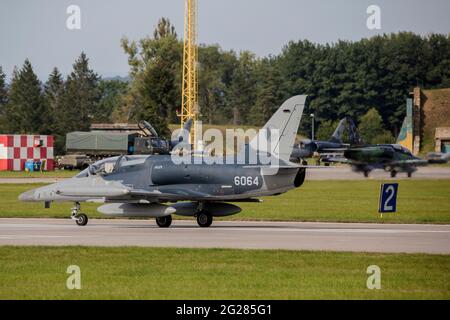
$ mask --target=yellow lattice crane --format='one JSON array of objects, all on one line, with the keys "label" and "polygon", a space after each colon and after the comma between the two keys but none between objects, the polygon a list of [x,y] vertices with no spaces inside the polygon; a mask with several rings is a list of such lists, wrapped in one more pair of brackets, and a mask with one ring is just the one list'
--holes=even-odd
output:
[{"label": "yellow lattice crane", "polygon": [[200,113],[198,102],[198,72],[197,68],[198,62],[197,26],[197,0],[185,0],[184,42],[183,55],[182,103],[181,112],[179,115],[181,119],[181,128],[191,118],[193,122],[193,126],[190,135],[190,143],[194,145],[194,149],[196,149],[196,139],[195,135],[196,131],[196,122]]}]

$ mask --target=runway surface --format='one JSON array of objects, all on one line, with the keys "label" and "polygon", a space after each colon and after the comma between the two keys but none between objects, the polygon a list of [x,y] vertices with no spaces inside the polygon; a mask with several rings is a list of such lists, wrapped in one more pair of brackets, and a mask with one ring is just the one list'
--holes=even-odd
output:
[{"label": "runway surface", "polygon": [[[344,166],[346,167],[325,167],[318,169],[308,169],[306,179],[309,180],[365,180],[366,178],[360,173],[356,173],[351,171],[350,167]],[[417,169],[419,170],[413,174],[413,179],[450,179],[450,167],[425,167]],[[0,184],[45,183],[52,183],[63,180],[65,178],[29,178],[25,177],[15,178],[8,178],[4,177],[0,179]],[[405,173],[399,173],[396,178],[391,178],[389,173],[381,170],[376,170],[371,173],[368,179],[381,180],[399,180],[408,179]]]},{"label": "runway surface", "polygon": [[416,225],[370,224],[321,223],[275,222],[229,222],[215,221],[211,228],[205,229],[198,227],[195,221],[174,221],[170,229],[159,229],[153,220],[106,220],[92,219],[86,227],[78,227],[70,219],[14,219],[0,219],[0,245],[22,245],[71,246],[75,245],[92,246],[131,246],[154,247],[226,248],[255,249],[319,250],[336,251],[379,252],[450,254],[450,225]]}]

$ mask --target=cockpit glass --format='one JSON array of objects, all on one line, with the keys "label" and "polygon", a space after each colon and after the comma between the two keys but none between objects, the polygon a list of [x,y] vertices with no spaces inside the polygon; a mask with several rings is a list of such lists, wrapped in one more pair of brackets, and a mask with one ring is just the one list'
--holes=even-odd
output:
[{"label": "cockpit glass", "polygon": [[412,153],[406,148],[402,146],[401,149],[404,154],[408,154],[408,155]]},{"label": "cockpit glass", "polygon": [[401,152],[405,154],[411,154],[410,150],[400,145],[393,145],[394,149]]},{"label": "cockpit glass", "polygon": [[83,174],[83,176],[90,175],[106,175],[111,173],[114,171],[115,165],[118,159],[119,158],[107,158],[109,159],[105,159],[98,161],[91,165],[85,170],[81,173],[79,175]]},{"label": "cockpit glass", "polygon": [[110,174],[117,171],[124,166],[129,166],[143,164],[148,156],[137,158],[131,158],[127,156],[121,156],[119,157],[109,158],[98,161],[91,165],[86,169],[79,173],[76,177],[79,178],[86,177],[90,175],[102,175],[102,176]]},{"label": "cockpit glass", "polygon": [[89,167],[89,173],[95,175],[95,174],[99,174],[104,175],[109,174],[113,172],[115,167],[116,161],[102,161],[95,163]]}]

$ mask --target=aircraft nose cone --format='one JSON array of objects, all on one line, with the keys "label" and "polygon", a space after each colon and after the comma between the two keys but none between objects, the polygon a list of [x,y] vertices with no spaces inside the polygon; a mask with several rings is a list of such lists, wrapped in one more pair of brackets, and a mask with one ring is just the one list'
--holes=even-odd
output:
[{"label": "aircraft nose cone", "polygon": [[35,201],[35,190],[31,190],[26,192],[25,192],[19,195],[18,199],[21,201],[29,202],[31,201]]}]

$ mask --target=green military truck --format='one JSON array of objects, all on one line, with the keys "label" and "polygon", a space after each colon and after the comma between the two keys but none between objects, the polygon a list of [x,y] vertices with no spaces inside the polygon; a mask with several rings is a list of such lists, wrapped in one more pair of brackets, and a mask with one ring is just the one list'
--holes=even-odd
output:
[{"label": "green military truck", "polygon": [[152,136],[142,136],[138,133],[101,131],[92,131],[90,132],[71,132],[66,135],[66,154],[58,159],[58,167],[66,169],[82,169],[86,168],[93,163],[104,158],[123,155],[144,154],[169,154],[170,150],[170,144],[167,140]]}]

